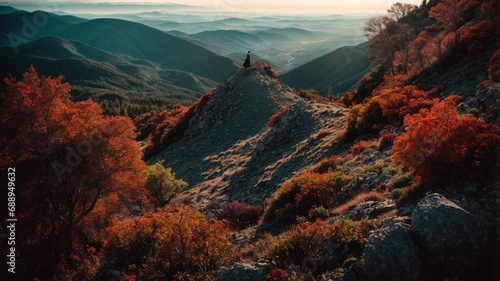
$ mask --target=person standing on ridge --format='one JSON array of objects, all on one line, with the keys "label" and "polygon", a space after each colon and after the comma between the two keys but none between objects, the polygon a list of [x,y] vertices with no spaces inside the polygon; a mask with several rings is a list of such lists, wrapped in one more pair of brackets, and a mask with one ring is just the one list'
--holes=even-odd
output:
[{"label": "person standing on ridge", "polygon": [[246,60],[245,61],[243,65],[246,69],[247,68],[251,66],[250,61],[250,51],[248,51]]}]

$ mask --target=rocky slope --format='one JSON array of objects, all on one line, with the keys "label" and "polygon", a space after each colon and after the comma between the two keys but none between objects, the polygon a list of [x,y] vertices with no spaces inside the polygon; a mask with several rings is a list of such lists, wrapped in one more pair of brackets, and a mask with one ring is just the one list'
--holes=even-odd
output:
[{"label": "rocky slope", "polygon": [[[167,167],[171,167],[178,177],[188,181],[190,188],[183,197],[214,199],[223,195],[230,200],[244,200],[255,205],[266,199],[276,190],[277,186],[290,178],[297,172],[310,164],[314,164],[335,152],[339,147],[334,140],[337,134],[344,128],[347,109],[333,105],[310,102],[294,94],[293,90],[270,76],[262,68],[251,68],[239,72],[216,88],[210,100],[205,106],[200,114],[191,120],[187,131],[182,138],[162,152],[149,159],[150,163],[160,162]],[[273,127],[268,127],[269,118],[284,109],[288,109],[280,121]]]}]

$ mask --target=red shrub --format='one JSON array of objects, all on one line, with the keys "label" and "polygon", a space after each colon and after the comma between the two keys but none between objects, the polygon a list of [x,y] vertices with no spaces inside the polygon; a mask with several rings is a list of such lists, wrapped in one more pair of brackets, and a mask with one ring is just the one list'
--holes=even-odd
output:
[{"label": "red shrub", "polygon": [[482,81],[480,84],[480,87],[484,89],[490,87],[491,85],[491,81],[489,80],[484,80],[486,81]]},{"label": "red shrub", "polygon": [[498,83],[499,81],[500,83],[500,49],[498,49],[492,56],[490,60],[490,67],[489,71],[491,78],[491,80]]},{"label": "red shrub", "polygon": [[268,75],[274,78],[277,78],[277,76],[275,72],[270,66],[263,62],[259,61],[256,61],[252,63],[252,66],[259,67],[263,69]]},{"label": "red shrub", "polygon": [[272,269],[270,273],[266,278],[265,280],[268,281],[278,281],[287,280],[285,279],[289,277],[289,275],[285,270],[279,269]]},{"label": "red shrub", "polygon": [[464,29],[460,30],[459,41],[459,51],[461,54],[466,53],[470,55],[487,48],[494,42],[495,38],[493,35],[498,27],[496,24],[489,19],[486,19],[475,25]]},{"label": "red shrub", "polygon": [[270,127],[274,127],[282,118],[286,113],[288,109],[287,107],[281,107],[280,111],[276,114],[271,116],[268,122],[268,126]]},{"label": "red shrub", "polygon": [[388,133],[390,134],[383,135],[380,139],[379,146],[379,150],[380,150],[388,146],[392,145],[395,139],[398,135],[394,133]]},{"label": "red shrub", "polygon": [[372,139],[372,140],[363,141],[363,140],[357,142],[352,145],[348,150],[348,152],[354,155],[358,155],[362,153],[365,149],[372,145],[377,141],[376,139]]},{"label": "red shrub", "polygon": [[152,139],[152,143],[147,147],[145,152],[146,156],[150,156],[158,152],[162,149],[173,143],[176,140],[183,136],[183,135],[188,128],[189,122],[191,118],[200,113],[207,102],[210,100],[212,93],[206,93],[196,102],[192,106],[188,108],[174,107],[171,112],[165,114],[165,117],[162,123],[157,126],[155,133]]},{"label": "red shrub", "polygon": [[434,103],[438,102],[438,99],[434,99],[430,97],[429,93],[418,89],[417,86],[409,85],[401,88],[397,87],[391,90],[386,91],[375,97],[372,99],[379,102],[382,110],[382,114],[391,122],[398,120],[409,114],[417,113],[421,108],[430,108]]},{"label": "red shrub", "polygon": [[455,102],[449,98],[433,106],[432,110],[424,109],[417,114],[406,117],[404,122],[408,133],[396,138],[392,151],[394,160],[399,164],[411,168],[417,180],[422,183],[430,183],[442,180],[458,180],[470,175],[483,175],[495,169],[496,149],[499,145],[499,127],[471,117],[462,117],[455,110],[453,106]]},{"label": "red shrub", "polygon": [[313,168],[313,172],[321,174],[327,172],[331,172],[335,171],[337,167],[340,163],[340,160],[338,156],[334,155],[326,159],[322,160],[320,163]]},{"label": "red shrub", "polygon": [[229,241],[230,233],[222,222],[210,219],[193,208],[173,206],[166,211],[151,213],[138,217],[130,222],[121,222],[109,230],[108,241],[106,245],[106,258],[115,260],[114,266],[119,270],[123,268],[130,268],[123,273],[137,275],[139,279],[143,278],[149,280],[155,279],[176,280],[182,279],[183,275],[204,276],[208,272],[215,270],[226,260],[232,247]]},{"label": "red shrub", "polygon": [[258,221],[262,212],[262,207],[258,206],[251,206],[247,204],[238,202],[232,202],[224,205],[221,210],[219,214],[219,218],[222,219],[227,220],[232,228],[238,229],[242,229],[251,225],[255,225]]}]

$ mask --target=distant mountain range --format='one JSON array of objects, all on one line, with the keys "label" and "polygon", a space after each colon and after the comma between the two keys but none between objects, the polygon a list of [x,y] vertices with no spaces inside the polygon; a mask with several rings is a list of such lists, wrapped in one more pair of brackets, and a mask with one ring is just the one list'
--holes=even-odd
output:
[{"label": "distant mountain range", "polygon": [[335,94],[354,90],[357,86],[358,82],[365,74],[369,72],[371,68],[370,61],[367,54],[367,43],[363,43],[356,46],[350,46],[342,47],[328,54],[314,60],[278,77],[293,88],[310,89],[314,89],[321,95],[325,96],[330,93]]},{"label": "distant mountain range", "polygon": [[[330,87],[337,93],[355,88],[357,82],[369,69],[369,62],[366,56],[366,45],[342,48],[315,60],[313,54],[324,54],[331,44],[321,44],[325,33],[293,27],[293,22],[278,16],[247,19],[233,17],[219,20],[205,20],[199,15],[186,15],[186,21],[178,22],[167,18],[181,19],[180,15],[157,12],[149,12],[120,15],[122,19],[100,18],[91,20],[62,13],[55,14],[42,11],[28,12],[7,6],[0,6],[0,77],[19,76],[32,64],[41,75],[56,77],[63,74],[72,87],[72,94],[76,100],[91,98],[99,102],[116,100],[151,105],[134,111],[138,113],[153,108],[164,108],[176,103],[187,105],[232,75],[242,63],[248,50],[252,50],[252,61],[258,60],[266,62],[279,72],[287,70],[301,62],[311,61],[281,76],[293,88],[314,89],[326,96]],[[201,27],[215,29],[191,34],[175,30],[166,32],[169,28],[194,29]],[[322,21],[304,20],[305,26],[318,26]],[[307,51],[301,47],[302,42],[309,42],[313,48]]]},{"label": "distant mountain range", "polygon": [[[233,60],[214,53],[194,43],[139,23],[114,19],[105,19],[87,20],[75,17],[41,12],[29,13],[21,10],[0,16],[0,45],[5,47],[0,49],[0,77],[18,76],[26,71],[29,65],[34,65],[39,74],[52,77],[63,75],[72,86],[72,95],[78,100],[100,96],[112,93],[114,98],[127,99],[132,97],[136,100],[152,103],[161,99],[161,107],[178,103],[189,105],[204,93],[210,91],[215,85],[233,74],[238,67]],[[22,22],[35,16],[47,16],[47,23],[33,30],[33,36],[25,36],[27,27]],[[14,43],[10,38],[21,38],[23,44],[13,47]],[[7,8],[1,10],[8,12]]]}]

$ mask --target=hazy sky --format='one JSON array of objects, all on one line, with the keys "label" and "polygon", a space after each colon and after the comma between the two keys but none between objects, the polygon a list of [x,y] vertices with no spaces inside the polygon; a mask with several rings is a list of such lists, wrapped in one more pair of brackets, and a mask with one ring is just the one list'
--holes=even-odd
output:
[{"label": "hazy sky", "polygon": [[97,2],[120,3],[176,3],[181,4],[202,6],[219,10],[238,12],[246,12],[257,11],[262,13],[266,12],[279,13],[285,13],[289,12],[298,13],[321,13],[325,14],[348,13],[367,13],[371,12],[376,13],[385,12],[393,3],[398,2],[412,3],[418,5],[423,1],[421,0],[401,0],[397,1],[391,0],[91,0],[87,1],[81,0],[59,0],[56,2],[76,2],[93,3]]}]

